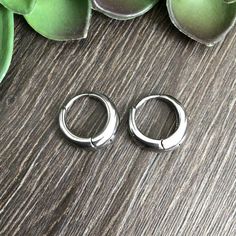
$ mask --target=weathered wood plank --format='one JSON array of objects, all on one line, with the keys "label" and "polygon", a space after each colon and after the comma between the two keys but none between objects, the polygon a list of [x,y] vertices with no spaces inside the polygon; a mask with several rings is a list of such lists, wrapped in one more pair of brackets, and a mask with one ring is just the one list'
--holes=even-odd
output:
[{"label": "weathered wood plank", "polygon": [[[78,42],[63,43],[46,40],[31,30],[21,18],[16,17],[16,38],[14,59],[7,77],[0,87],[0,190],[0,235],[202,235],[236,235],[236,154],[236,121],[235,117],[236,101],[236,59],[236,34],[235,30],[228,36],[224,43],[212,48],[206,48],[186,38],[172,26],[162,6],[137,19],[126,22],[113,21],[95,12],[88,39]],[[189,129],[187,141],[179,150],[165,154],[158,154],[138,148],[130,138],[127,131],[127,110],[141,97],[153,93],[168,93],[182,101],[189,115]],[[82,150],[65,140],[59,129],[57,119],[60,106],[68,99],[74,95],[86,91],[99,91],[109,96],[117,106],[121,117],[121,124],[118,135],[113,147],[97,152],[89,152]],[[94,102],[84,100],[73,112],[70,118],[71,127],[82,134],[97,132],[104,122],[103,109]],[[140,127],[151,136],[167,135],[173,121],[173,116],[166,107],[161,104],[150,103],[140,116]]]}]

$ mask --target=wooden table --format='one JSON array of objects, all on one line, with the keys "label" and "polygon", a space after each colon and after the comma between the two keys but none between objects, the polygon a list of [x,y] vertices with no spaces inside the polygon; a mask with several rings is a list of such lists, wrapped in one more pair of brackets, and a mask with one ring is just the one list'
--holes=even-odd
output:
[{"label": "wooden table", "polygon": [[[236,235],[236,64],[236,30],[232,31],[223,43],[212,48],[208,48],[190,40],[175,29],[170,22],[164,6],[158,6],[144,16],[127,22],[114,21],[95,12],[87,40],[64,43],[50,41],[35,33],[21,17],[16,17],[15,48],[13,61],[8,74],[0,88],[0,181],[0,235],[22,235],[26,236],[37,235],[110,235],[132,236],[151,235]],[[179,99],[185,105],[189,118],[188,136],[184,145],[176,151],[164,154],[159,154],[139,148],[130,138],[127,131],[127,110],[143,96],[156,93],[167,93]],[[116,105],[121,117],[121,125],[114,145],[108,149],[97,152],[84,151],[66,140],[58,128],[58,115],[61,105],[70,98],[85,91],[101,92],[109,96]],[[104,111],[102,106],[93,101],[83,100],[74,107],[69,119],[70,127],[79,134],[90,135],[97,132],[105,122]],[[147,134],[153,137],[166,136],[173,125],[173,114],[166,105],[152,101],[139,115],[140,127]]]}]

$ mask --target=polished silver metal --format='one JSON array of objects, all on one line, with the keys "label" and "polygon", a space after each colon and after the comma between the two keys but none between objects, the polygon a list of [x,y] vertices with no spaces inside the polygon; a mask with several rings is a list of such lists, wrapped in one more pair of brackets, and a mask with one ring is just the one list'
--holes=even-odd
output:
[{"label": "polished silver metal", "polygon": [[[97,150],[105,147],[112,143],[115,136],[116,135],[119,124],[119,118],[118,113],[114,104],[104,95],[97,93],[85,93],[77,96],[72,99],[63,107],[62,108],[59,115],[59,121],[60,127],[62,131],[66,136],[67,138],[82,147]],[[105,106],[107,114],[107,120],[105,126],[101,132],[97,135],[94,137],[85,138],[76,136],[69,130],[67,125],[66,122],[66,118],[68,113],[70,109],[76,101],[84,97],[88,97],[96,100],[100,102]]]},{"label": "polished silver metal", "polygon": [[[180,102],[171,96],[167,95],[152,95],[147,97],[146,97],[140,101],[139,102],[136,106],[131,108],[130,110],[129,117],[129,130],[132,136],[137,141],[142,145],[146,147],[150,148],[158,152],[165,152],[173,150],[179,147],[183,141],[184,141],[187,129],[187,118],[186,113],[183,107]],[[137,126],[136,121],[136,112],[139,108],[147,103],[150,99],[155,99],[160,100],[166,103],[172,107],[175,112],[176,118],[176,129],[174,133],[172,135],[165,139],[161,139],[159,140],[150,138],[141,133]]]}]

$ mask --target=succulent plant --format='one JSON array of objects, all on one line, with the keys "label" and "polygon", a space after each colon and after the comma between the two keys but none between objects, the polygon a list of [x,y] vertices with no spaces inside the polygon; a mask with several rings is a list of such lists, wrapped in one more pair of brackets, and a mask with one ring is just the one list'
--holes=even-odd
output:
[{"label": "succulent plant", "polygon": [[62,41],[78,39],[86,37],[89,26],[90,19],[91,13],[91,4],[89,0],[38,0],[32,12],[24,16],[26,20],[30,26],[42,35],[49,39]]},{"label": "succulent plant", "polygon": [[6,74],[10,64],[12,58],[14,39],[14,22],[13,13],[5,8],[1,5],[0,6],[0,83]]},{"label": "succulent plant", "polygon": [[[13,50],[14,30],[14,26],[13,13],[24,15],[25,19],[33,29],[45,37],[49,39],[62,41],[86,38],[89,27],[92,9],[100,12],[114,19],[123,20],[131,19],[142,15],[151,9],[159,0],[69,0],[0,0],[0,24],[1,28],[0,33],[0,83],[4,77],[10,64]],[[236,21],[236,0],[166,0],[167,4],[167,8],[172,22],[179,30],[191,38],[207,46],[211,46],[220,41],[222,41],[234,25]]]},{"label": "succulent plant", "polygon": [[134,18],[139,16],[145,13],[151,9],[159,0],[94,0],[92,1],[93,7],[94,9],[101,12],[106,15],[114,19],[122,20],[126,20]]},{"label": "succulent plant", "polygon": [[12,11],[19,14],[27,14],[32,11],[36,2],[36,0],[0,0],[0,4],[1,4]]},{"label": "succulent plant", "polygon": [[169,13],[171,19],[173,23],[178,29],[191,38],[201,43],[211,46],[220,41],[223,40],[226,35],[234,25],[236,16],[236,4],[234,3],[236,0],[197,0],[167,0],[167,6]]}]

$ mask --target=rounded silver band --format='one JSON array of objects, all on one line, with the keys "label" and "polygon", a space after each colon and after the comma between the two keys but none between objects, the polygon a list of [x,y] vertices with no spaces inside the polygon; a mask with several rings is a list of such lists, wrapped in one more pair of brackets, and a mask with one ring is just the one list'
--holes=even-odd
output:
[{"label": "rounded silver band", "polygon": [[[182,142],[183,142],[186,134],[187,126],[187,117],[184,109],[180,102],[171,96],[167,95],[153,95],[146,97],[137,103],[138,104],[130,109],[129,118],[129,130],[132,136],[133,137],[141,144],[158,152],[164,152],[173,150],[179,147]],[[139,108],[147,103],[147,102],[152,99],[156,99],[164,102],[171,106],[174,109],[176,117],[176,129],[174,133],[172,135],[165,139],[159,139],[161,140],[149,138],[142,133],[141,133],[137,126],[136,121],[136,112]]]},{"label": "rounded silver band", "polygon": [[[65,106],[61,108],[59,116],[59,124],[62,131],[68,139],[72,141],[82,147],[91,149],[95,150],[103,148],[107,146],[112,143],[115,136],[116,135],[119,124],[119,118],[118,113],[114,104],[104,95],[97,93],[85,93],[77,96],[70,100]],[[105,126],[101,132],[97,135],[94,137],[85,138],[74,135],[68,128],[67,124],[66,123],[66,118],[68,113],[70,109],[76,101],[84,97],[88,97],[96,100],[102,103],[106,109],[107,115],[107,120]]]}]

